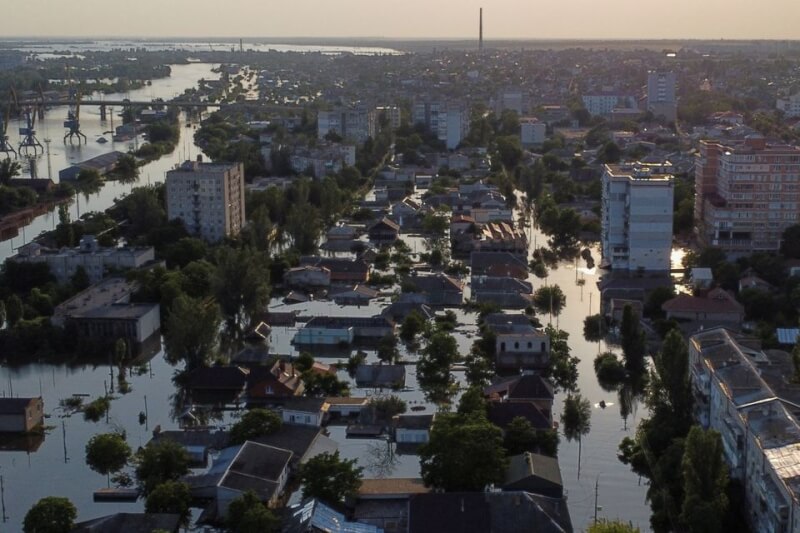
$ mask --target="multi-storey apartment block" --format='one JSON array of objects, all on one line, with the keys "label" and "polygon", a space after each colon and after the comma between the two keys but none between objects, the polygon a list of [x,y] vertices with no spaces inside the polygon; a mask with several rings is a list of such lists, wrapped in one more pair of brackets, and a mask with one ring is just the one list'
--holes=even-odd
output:
[{"label": "multi-storey apartment block", "polygon": [[189,233],[210,242],[217,242],[226,237],[238,235],[245,223],[244,184],[244,168],[242,163],[204,163],[198,160],[186,162],[167,172],[166,179],[167,212],[170,220],[177,219],[181,220]]},{"label": "multi-storey apartment block", "polygon": [[665,271],[670,269],[673,215],[673,178],[670,164],[658,165],[634,163],[621,165],[606,165],[602,179],[602,220],[601,243],[603,264],[617,270],[630,270]]},{"label": "multi-storey apartment block", "polygon": [[800,147],[768,143],[762,136],[752,135],[739,144],[727,145],[714,141],[701,141],[696,166],[695,220],[698,236],[704,244],[719,247],[732,255],[744,255],[759,251],[779,251],[783,231],[788,227],[798,223],[800,211]]}]

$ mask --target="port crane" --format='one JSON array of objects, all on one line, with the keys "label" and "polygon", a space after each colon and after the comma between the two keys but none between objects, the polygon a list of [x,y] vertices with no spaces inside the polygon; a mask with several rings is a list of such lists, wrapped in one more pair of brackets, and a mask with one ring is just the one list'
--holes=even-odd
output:
[{"label": "port crane", "polygon": [[84,144],[87,142],[87,137],[80,129],[80,105],[81,95],[79,92],[74,95],[75,101],[75,105],[70,107],[68,111],[67,118],[63,124],[65,128],[68,128],[68,132],[64,136],[64,142],[66,143],[68,138],[71,145],[76,138],[79,145],[82,139]]},{"label": "port crane", "polygon": [[22,137],[19,147],[19,154],[29,156],[32,152],[35,157],[40,149],[44,153],[44,148],[37,138],[35,128],[36,116],[36,110],[31,107],[28,107],[24,110],[23,115],[25,122],[25,126],[19,128],[19,133]]},{"label": "port crane", "polygon": [[5,154],[6,158],[10,159],[12,153],[15,159],[17,158],[17,153],[10,142],[7,132],[10,119],[10,103],[6,108],[3,118],[2,127],[0,130],[0,153]]}]

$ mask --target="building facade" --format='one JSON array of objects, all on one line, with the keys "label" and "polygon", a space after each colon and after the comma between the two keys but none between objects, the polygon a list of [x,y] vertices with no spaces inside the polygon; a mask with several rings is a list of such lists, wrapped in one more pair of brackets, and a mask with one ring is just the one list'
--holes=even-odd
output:
[{"label": "building facade", "polygon": [[522,119],[520,122],[520,131],[521,143],[523,147],[537,146],[545,142],[547,125],[546,124],[535,119]]},{"label": "building facade", "polygon": [[602,220],[601,243],[603,263],[615,270],[669,271],[672,242],[673,208],[673,176],[668,173],[670,166],[635,163],[622,165],[606,165],[602,179]]},{"label": "building facade", "polygon": [[674,121],[677,116],[676,85],[676,76],[674,72],[653,71],[649,71],[647,83],[647,102],[648,110],[652,112],[655,116],[662,116],[670,121]]},{"label": "building facade", "polygon": [[352,142],[363,143],[367,138],[376,136],[376,113],[374,109],[369,109],[363,106],[349,108],[339,108],[329,111],[319,111],[317,116],[318,124],[318,138],[323,139],[327,135],[332,132]]},{"label": "building facade", "polygon": [[703,244],[720,248],[732,255],[747,255],[758,251],[777,252],[780,248],[783,231],[800,221],[800,148],[788,145],[768,144],[762,136],[750,135],[742,142],[732,145],[727,145],[714,141],[701,141],[695,168],[695,217],[697,235]]},{"label": "building facade", "polygon": [[245,206],[244,167],[242,163],[204,163],[198,160],[185,162],[176,168],[167,172],[166,179],[167,213],[170,220],[178,219],[182,221],[189,233],[210,242],[217,242],[227,237],[233,237],[239,234],[245,222]]}]

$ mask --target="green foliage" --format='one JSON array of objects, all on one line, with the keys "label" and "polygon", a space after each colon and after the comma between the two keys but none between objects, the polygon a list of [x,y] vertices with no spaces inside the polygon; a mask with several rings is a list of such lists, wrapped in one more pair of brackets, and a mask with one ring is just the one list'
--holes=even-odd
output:
[{"label": "green foliage", "polygon": [[426,322],[422,315],[417,310],[412,310],[403,321],[399,335],[402,340],[407,343],[412,343],[418,334],[424,331]]},{"label": "green foliage", "polygon": [[145,512],[149,514],[165,513],[172,514],[178,514],[181,518],[181,523],[186,525],[190,516],[190,507],[192,500],[189,486],[183,482],[169,480],[159,484],[152,491],[148,493],[145,502]]},{"label": "green foliage", "polygon": [[8,325],[12,327],[18,324],[22,318],[23,314],[22,300],[15,294],[11,294],[5,302],[5,317]]},{"label": "green foliage", "polygon": [[18,161],[9,158],[11,157],[0,160],[0,185],[7,186],[9,185],[12,179],[20,175],[22,167]]},{"label": "green foliage", "polygon": [[430,398],[443,403],[449,396],[454,380],[450,370],[451,365],[459,360],[458,348],[455,338],[446,332],[436,331],[431,336],[425,349],[424,349],[417,365],[417,377],[420,386]]},{"label": "green foliage", "polygon": [[295,368],[301,373],[309,371],[313,366],[315,362],[314,358],[309,352],[303,352],[295,359],[294,364]]},{"label": "green foliage", "polygon": [[498,137],[496,141],[497,145],[497,149],[500,160],[505,168],[510,170],[514,168],[520,163],[522,156],[522,150],[519,137],[516,135],[506,135],[508,136]]},{"label": "green foliage", "polygon": [[604,352],[596,357],[594,361],[594,368],[599,383],[604,390],[609,391],[616,390],[626,377],[626,371],[624,366],[619,360],[616,355],[610,352]]},{"label": "green foliage", "polygon": [[104,396],[97,398],[85,406],[83,411],[85,420],[96,422],[98,421],[109,411],[111,404],[109,397]]},{"label": "green foliage", "polygon": [[325,502],[334,503],[342,502],[347,498],[356,494],[361,484],[362,468],[357,466],[357,460],[341,459],[338,451],[332,454],[324,453],[313,458],[300,467],[299,478],[303,486],[303,498],[317,498]]},{"label": "green foliage", "polygon": [[99,473],[107,476],[120,470],[126,465],[131,456],[131,449],[125,440],[124,436],[117,433],[95,434],[89,441],[85,448],[87,465],[93,470]]},{"label": "green foliage", "polygon": [[246,441],[271,434],[277,431],[282,426],[282,421],[279,415],[271,410],[261,408],[258,408],[247,411],[231,428],[229,439],[229,445],[235,445],[242,444]]},{"label": "green foliage", "polygon": [[687,346],[679,330],[672,330],[667,335],[660,351],[653,357],[654,371],[651,375],[650,397],[649,402],[657,409],[666,410],[673,425],[686,431],[691,421],[690,416],[693,398],[689,373],[689,355]]},{"label": "green foliage", "polygon": [[350,392],[348,383],[344,381],[339,380],[335,375],[327,373],[305,372],[302,377],[305,388],[305,394],[312,397],[343,396],[349,396]]},{"label": "green foliage", "polygon": [[457,411],[460,415],[471,416],[486,416],[486,412],[487,406],[483,394],[482,388],[477,386],[470,386],[462,395],[458,404]]},{"label": "green foliage", "polygon": [[501,430],[481,416],[465,416],[458,414],[439,414],[432,428],[429,442],[423,445],[419,451],[422,478],[427,486],[450,492],[459,491],[483,491],[488,485],[501,482],[504,478],[507,465]]},{"label": "green foliage", "polygon": [[588,527],[587,533],[640,533],[640,529],[628,523],[618,520],[612,520],[601,519]]},{"label": "green foliage", "polygon": [[174,301],[171,307],[164,339],[167,360],[172,366],[184,361],[187,369],[193,369],[207,365],[213,355],[217,342],[220,320],[219,308],[215,302],[209,299],[201,300],[189,297],[181,294]]},{"label": "green foliage", "polygon": [[661,308],[665,302],[675,297],[676,293],[672,287],[659,287],[651,291],[643,308],[643,315],[650,318],[662,318],[665,314]]},{"label": "green foliage", "polygon": [[397,337],[393,334],[388,334],[380,340],[377,351],[377,357],[382,362],[391,364],[398,360],[400,356],[399,351],[397,347],[398,341]]},{"label": "green foliage", "polygon": [[175,481],[189,472],[189,457],[185,447],[169,439],[161,439],[142,448],[137,452],[134,459],[136,467],[135,471],[138,482],[144,494],[150,494],[157,486],[169,481]]},{"label": "green foliage", "polygon": [[639,317],[630,305],[626,305],[623,310],[622,320],[620,326],[620,335],[624,361],[626,370],[632,373],[640,373],[645,369],[646,363],[645,359],[647,346],[646,343],[646,335],[639,322]]},{"label": "green foliage", "polygon": [[550,314],[558,316],[566,304],[566,296],[557,284],[548,286],[543,286],[536,290],[533,296],[533,303],[536,310],[541,314]]},{"label": "green foliage", "polygon": [[569,334],[562,330],[557,329],[549,324],[545,329],[545,333],[550,337],[550,354],[549,365],[546,373],[552,380],[556,390],[573,391],[577,390],[577,385],[578,371],[577,366],[581,359],[570,355],[570,349],[568,342]]},{"label": "green foliage", "polygon": [[405,413],[407,410],[407,403],[397,396],[393,395],[387,396],[382,396],[372,400],[369,407],[373,414],[373,418],[376,423],[389,423],[393,416]]},{"label": "green foliage", "polygon": [[69,533],[72,531],[77,514],[76,508],[68,498],[50,496],[41,499],[29,509],[24,518],[23,529],[24,533]]},{"label": "green foliage", "polygon": [[728,472],[724,461],[722,441],[719,433],[712,430],[705,431],[695,425],[689,432],[685,442],[685,449],[682,462],[683,481],[685,494],[681,511],[681,519],[690,533],[713,533],[722,531],[723,519],[728,510],[728,500],[726,493],[728,482]]},{"label": "green foliage", "polygon": [[556,458],[559,441],[558,433],[554,430],[536,430],[527,419],[520,417],[515,417],[509,424],[505,431],[505,433],[503,445],[508,456],[518,455],[527,452],[532,452],[547,455]]},{"label": "green foliage", "polygon": [[783,233],[781,244],[781,253],[788,259],[800,259],[800,223],[786,228]]},{"label": "green foliage", "polygon": [[265,253],[257,252],[247,248],[239,249],[223,247],[215,255],[217,270],[214,280],[214,291],[222,313],[227,320],[238,326],[243,326],[245,316],[251,320],[258,314],[264,311],[269,300],[270,289],[268,275],[268,257]]},{"label": "green foliage", "polygon": [[569,441],[576,440],[581,440],[582,436],[586,435],[590,432],[591,426],[591,403],[579,393],[568,395],[564,402],[564,406],[561,416],[561,422],[563,429],[565,438]]},{"label": "green foliage", "polygon": [[280,522],[276,516],[264,505],[252,491],[247,491],[241,496],[233,500],[229,505],[225,523],[226,529],[232,533],[269,533],[279,531]]},{"label": "green foliage", "polygon": [[603,339],[608,332],[608,330],[605,317],[601,314],[594,314],[596,315],[587,316],[584,320],[583,333],[586,340],[590,342],[597,342]]},{"label": "green foliage", "polygon": [[82,291],[89,287],[91,283],[88,275],[85,269],[82,265],[79,265],[73,275],[70,279],[70,283],[75,291]]}]

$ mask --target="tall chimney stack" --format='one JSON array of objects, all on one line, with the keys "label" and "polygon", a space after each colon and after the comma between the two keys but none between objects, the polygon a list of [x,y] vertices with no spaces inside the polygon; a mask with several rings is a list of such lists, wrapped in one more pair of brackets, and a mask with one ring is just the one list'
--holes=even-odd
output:
[{"label": "tall chimney stack", "polygon": [[483,17],[482,19],[483,12],[482,8],[483,7],[479,8],[479,51],[482,52],[483,50]]}]

